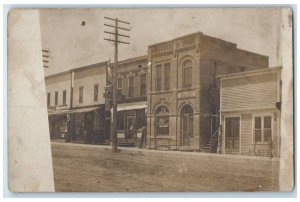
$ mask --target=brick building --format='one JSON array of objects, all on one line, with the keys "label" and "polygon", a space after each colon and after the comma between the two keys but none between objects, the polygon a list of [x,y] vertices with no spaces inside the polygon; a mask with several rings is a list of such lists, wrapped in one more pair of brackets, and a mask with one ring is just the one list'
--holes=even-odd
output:
[{"label": "brick building", "polygon": [[207,144],[212,147],[211,140],[211,136],[217,128],[219,124],[219,84],[215,77],[216,75],[260,69],[268,67],[268,57],[236,48],[236,44],[206,35],[202,33],[198,32],[171,40],[148,46],[148,86],[147,109],[147,144],[149,148],[158,148],[167,145],[169,149],[190,150],[202,150]]},{"label": "brick building", "polygon": [[[117,86],[118,101],[117,112],[117,128],[118,138],[119,144],[138,144],[136,140],[140,138],[141,132],[143,127],[146,127],[146,119],[147,97],[147,56],[142,56],[138,57],[132,58],[126,60],[120,61],[118,65]],[[110,118],[112,102],[112,98],[108,98],[106,102],[106,119],[108,124],[111,121]],[[110,72],[108,72],[107,77],[107,92],[111,90],[112,77]],[[134,137],[137,135],[139,137]]]}]

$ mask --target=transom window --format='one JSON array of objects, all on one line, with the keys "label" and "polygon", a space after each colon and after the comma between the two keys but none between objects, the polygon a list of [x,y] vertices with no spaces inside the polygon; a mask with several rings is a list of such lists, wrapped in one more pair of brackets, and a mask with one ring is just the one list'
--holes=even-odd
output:
[{"label": "transom window", "polygon": [[183,85],[182,83],[183,88],[191,87],[192,85],[192,61],[190,60],[185,60],[182,65],[183,77]]},{"label": "transom window", "polygon": [[256,143],[259,142],[268,142],[272,141],[272,117],[270,116],[257,116],[255,117],[254,118],[254,140]]}]

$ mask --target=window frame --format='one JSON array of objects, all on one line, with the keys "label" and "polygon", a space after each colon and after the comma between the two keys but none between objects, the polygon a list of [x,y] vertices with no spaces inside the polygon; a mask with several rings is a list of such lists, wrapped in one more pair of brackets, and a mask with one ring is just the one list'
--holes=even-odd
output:
[{"label": "window frame", "polygon": [[58,91],[55,91],[55,102],[54,103],[56,107],[58,104]]},{"label": "window frame", "polygon": [[62,103],[63,105],[67,105],[66,104],[67,90],[63,90],[63,94],[62,98],[63,96]]},{"label": "window frame", "polygon": [[97,102],[99,98],[99,84],[97,83],[95,84],[94,85],[94,92],[93,101]]},{"label": "window frame", "polygon": [[47,94],[47,106],[50,107],[51,105],[51,94],[49,91]]},{"label": "window frame", "polygon": [[[169,91],[170,89],[170,79],[171,81],[170,77],[171,71],[171,66],[170,62],[166,62],[168,63],[164,63],[163,67],[164,75],[163,74],[164,80],[164,89],[165,91]],[[168,71],[165,70],[169,69],[168,70]]]},{"label": "window frame", "polygon": [[[265,141],[265,131],[266,129],[271,131],[271,141],[273,141],[273,139],[274,133],[273,135],[274,129],[273,131],[274,118],[272,114],[254,114],[252,118],[252,143],[255,144],[264,144],[269,143],[269,141]],[[255,136],[255,130],[256,132],[255,123],[255,118],[260,118],[261,130],[260,128],[261,134],[261,141],[257,141],[256,143]],[[271,127],[269,128],[265,128],[264,125],[264,118],[266,117],[270,117],[271,119]]]},{"label": "window frame", "polygon": [[79,102],[80,104],[83,103],[83,94],[84,88],[85,87],[81,86],[79,88]]},{"label": "window frame", "polygon": [[[135,91],[134,93],[135,89],[135,79],[134,75],[128,75],[127,80],[128,78],[128,98],[133,98],[135,95]],[[131,78],[133,83],[132,88],[132,96],[131,93],[131,89],[130,82]]]},{"label": "window frame", "polygon": [[[146,73],[142,73],[144,74],[140,74],[140,96],[145,96],[147,93],[147,77]],[[142,81],[143,81],[142,78],[143,76],[144,78],[144,86],[143,88],[143,84]]]},{"label": "window frame", "polygon": [[[155,120],[154,124],[155,124],[154,128],[155,132],[155,136],[162,136],[169,137],[170,135],[170,112],[168,107],[164,105],[160,105],[162,106],[158,106],[155,110]],[[160,119],[166,119],[166,124],[168,125],[166,130],[168,131],[165,133],[160,133],[157,131],[159,131],[164,129],[159,129],[159,125]],[[165,109],[165,113],[164,114],[160,114],[163,108]],[[160,109],[161,111],[159,111]]]},{"label": "window frame", "polygon": [[[122,77],[118,77],[117,80],[117,89],[119,90],[123,88],[123,78]],[[121,87],[119,87],[119,84],[121,84]],[[119,80],[120,78],[121,82],[119,82]]]},{"label": "window frame", "polygon": [[[193,61],[191,59],[187,59],[182,62],[182,88],[189,88],[193,86],[193,80],[192,76],[193,68]],[[186,80],[186,72],[189,68],[190,70],[190,78],[187,78]],[[187,62],[190,61],[191,65],[185,65],[186,61]],[[189,85],[186,84],[188,83]],[[187,82],[188,81],[190,82]]]},{"label": "window frame", "polygon": [[[156,68],[155,69],[156,73],[155,86],[155,90],[157,91],[161,91],[162,89],[162,77],[163,79],[162,75],[163,69],[162,71],[163,65],[161,64],[156,64]],[[161,71],[158,71],[159,70]],[[161,79],[158,79],[159,78]]]}]

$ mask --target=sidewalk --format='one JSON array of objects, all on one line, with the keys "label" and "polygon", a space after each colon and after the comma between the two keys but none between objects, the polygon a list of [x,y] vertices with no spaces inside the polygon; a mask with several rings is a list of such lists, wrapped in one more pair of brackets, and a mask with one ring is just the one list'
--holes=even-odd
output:
[{"label": "sidewalk", "polygon": [[[157,150],[149,149],[142,149],[135,147],[120,147],[119,145],[118,150],[121,152],[134,152],[138,154],[145,154],[143,155],[154,153],[162,154],[167,155],[176,155],[189,156],[214,157],[219,158],[219,157],[223,158],[234,159],[252,160],[275,161],[279,161],[281,157],[271,157],[273,158],[262,156],[250,156],[246,155],[230,154],[219,154],[215,153],[197,152],[172,151]],[[52,145],[64,145],[68,147],[92,148],[106,150],[111,150],[113,146],[109,145],[100,145],[82,144],[76,143],[56,142],[51,142]]]}]

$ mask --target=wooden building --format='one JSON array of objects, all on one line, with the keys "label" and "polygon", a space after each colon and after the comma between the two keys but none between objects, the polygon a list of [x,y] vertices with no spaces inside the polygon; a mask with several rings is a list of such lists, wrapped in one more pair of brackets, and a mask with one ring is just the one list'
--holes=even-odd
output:
[{"label": "wooden building", "polygon": [[103,143],[105,140],[110,138],[105,136],[104,130],[105,122],[104,124],[105,100],[103,97],[104,89],[106,82],[106,75],[107,63],[104,62],[77,68],[64,72],[45,77],[47,96],[49,125],[51,138],[64,138],[66,141],[92,143]]},{"label": "wooden building", "polygon": [[280,114],[281,102],[281,67],[277,67],[245,72],[237,73],[219,76],[221,88],[220,96],[220,118],[222,130],[219,141],[219,152],[224,153],[228,153],[248,155],[279,156],[280,154],[280,124],[281,118]]},{"label": "wooden building", "polygon": [[268,57],[247,51],[239,49],[236,44],[206,35],[200,32],[198,32],[167,41],[148,46],[148,86],[147,109],[147,147],[156,149],[163,148],[179,150],[204,150],[205,148],[212,149],[212,141],[211,136],[218,127],[219,123],[218,113],[219,109],[219,85],[215,77],[217,74],[225,74],[267,68],[268,66]]}]

